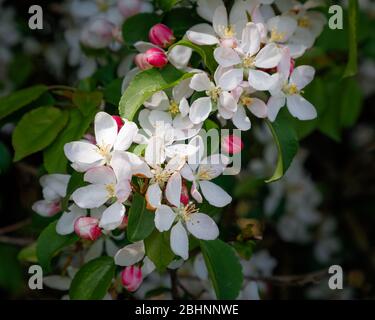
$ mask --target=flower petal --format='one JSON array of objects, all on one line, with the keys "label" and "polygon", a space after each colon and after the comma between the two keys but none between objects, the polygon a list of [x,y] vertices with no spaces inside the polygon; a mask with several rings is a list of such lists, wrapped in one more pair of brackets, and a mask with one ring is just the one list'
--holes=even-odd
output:
[{"label": "flower petal", "polygon": [[167,231],[170,229],[176,217],[176,215],[170,207],[165,205],[161,205],[156,211],[155,214],[154,223],[155,221],[155,226],[160,232]]},{"label": "flower petal", "polygon": [[273,122],[276,118],[281,107],[283,107],[285,104],[285,97],[277,97],[271,96],[268,101],[267,105],[267,109],[268,119]]},{"label": "flower petal", "polygon": [[158,208],[161,204],[162,192],[160,188],[159,184],[155,183],[156,184],[151,184],[148,188],[145,197],[149,207],[153,209],[154,209]]},{"label": "flower petal", "polygon": [[295,68],[291,75],[290,80],[290,82],[296,85],[298,89],[299,90],[303,89],[306,86],[313,80],[315,74],[315,70],[312,66],[302,65],[304,66],[299,66]]},{"label": "flower petal", "polygon": [[84,181],[88,182],[92,184],[109,184],[116,183],[116,177],[113,170],[110,167],[106,166],[99,166],[101,167],[96,167],[88,170],[85,174],[84,177]]},{"label": "flower petal", "polygon": [[64,212],[60,218],[59,219],[56,226],[56,232],[61,235],[65,235],[73,233],[74,229],[74,224],[75,222],[79,217],[86,216],[86,210],[82,209],[77,206],[73,204],[69,208],[69,212]]},{"label": "flower petal", "polygon": [[105,187],[105,185],[94,184],[83,187],[79,188],[73,192],[72,197],[73,201],[81,208],[95,208],[99,207],[105,203],[108,199],[108,192]]},{"label": "flower petal", "polygon": [[209,181],[200,181],[199,183],[201,190],[202,193],[206,200],[212,205],[218,207],[223,207],[229,204],[232,200],[231,196],[225,191],[220,187],[213,183]]},{"label": "flower petal", "polygon": [[76,162],[86,164],[90,164],[103,159],[103,156],[99,154],[97,146],[88,142],[78,141],[74,141],[64,145],[64,152],[67,158],[72,162]]},{"label": "flower petal", "polygon": [[206,214],[200,213],[192,214],[186,222],[186,226],[189,232],[195,237],[199,239],[206,240],[213,240],[217,238],[219,234],[219,230],[214,220]]},{"label": "flower petal", "polygon": [[123,220],[125,213],[125,207],[121,203],[115,202],[115,203],[108,207],[103,213],[101,219],[99,223],[99,227],[103,228],[105,230],[113,230],[120,226],[123,221]]},{"label": "flower petal", "polygon": [[189,115],[190,120],[195,124],[198,124],[202,122],[207,119],[212,109],[212,103],[210,98],[208,97],[203,97],[196,100],[195,100],[191,106],[190,112]]},{"label": "flower petal", "polygon": [[280,61],[282,57],[281,51],[282,53],[282,51],[276,44],[272,43],[268,44],[260,50],[255,59],[254,63],[256,67],[261,68],[273,68],[277,66]]},{"label": "flower petal", "polygon": [[187,260],[189,255],[189,249],[188,236],[186,231],[181,222],[180,221],[171,229],[170,240],[171,250],[177,255],[181,257],[185,260]]},{"label": "flower petal", "polygon": [[125,121],[124,125],[123,126],[120,130],[118,134],[114,145],[114,149],[117,150],[126,150],[130,147],[133,142],[134,138],[138,132],[138,128],[136,124],[133,122],[129,121]]},{"label": "flower petal", "polygon": [[256,98],[252,98],[252,102],[251,104],[248,108],[256,117],[261,118],[266,118],[267,116],[267,106],[263,100]]},{"label": "flower petal", "polygon": [[222,37],[224,37],[225,36],[224,31],[225,29],[228,25],[228,16],[227,11],[224,5],[219,5],[221,6],[217,7],[214,13],[213,19],[212,21],[213,27],[216,33]]},{"label": "flower petal", "polygon": [[145,250],[144,243],[143,241],[139,241],[128,245],[121,249],[117,252],[114,258],[115,264],[121,266],[129,266],[133,265],[138,262],[141,261],[145,254]]},{"label": "flower petal", "polygon": [[257,70],[249,70],[249,85],[255,89],[258,90],[263,91],[268,90],[275,86],[277,84],[279,75],[276,73],[271,76],[271,75],[263,71]]},{"label": "flower petal", "polygon": [[309,120],[313,119],[317,117],[317,113],[316,110],[312,104],[300,95],[292,95],[287,97],[287,106],[289,111],[292,115],[300,120]]},{"label": "flower petal", "polygon": [[192,78],[190,84],[190,88],[192,88],[194,90],[199,92],[208,90],[213,86],[207,74],[202,72],[202,73],[195,74]]},{"label": "flower petal", "polygon": [[180,202],[182,185],[182,181],[181,176],[179,172],[175,172],[168,180],[166,187],[165,194],[166,197],[169,203],[170,203],[176,207],[180,207]]},{"label": "flower petal", "polygon": [[242,106],[238,106],[237,110],[233,116],[232,119],[233,124],[239,129],[243,131],[246,131],[250,129],[251,127],[251,123],[249,118],[246,114],[245,110]]},{"label": "flower petal", "polygon": [[108,147],[108,146],[112,147],[115,142],[117,135],[118,129],[116,121],[112,117],[112,116],[104,112],[98,112],[95,117],[94,128],[95,126],[95,136],[97,144],[104,147]]},{"label": "flower petal", "polygon": [[225,67],[229,67],[241,63],[241,60],[237,53],[231,48],[221,47],[219,47],[214,50],[214,56],[215,60],[219,63],[220,66]]},{"label": "flower petal", "polygon": [[246,53],[251,56],[253,56],[259,51],[260,47],[260,35],[259,31],[257,27],[254,23],[249,23],[244,29],[242,33],[241,49]]}]

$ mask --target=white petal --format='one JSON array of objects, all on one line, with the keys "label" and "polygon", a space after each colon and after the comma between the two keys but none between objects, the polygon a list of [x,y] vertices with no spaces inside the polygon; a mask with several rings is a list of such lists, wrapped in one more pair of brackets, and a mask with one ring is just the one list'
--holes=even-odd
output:
[{"label": "white petal", "polygon": [[206,73],[198,73],[193,76],[190,83],[190,88],[194,89],[196,91],[205,91],[209,90],[212,86],[212,84]]},{"label": "white petal", "polygon": [[98,226],[106,230],[113,230],[120,226],[123,220],[125,213],[125,207],[121,203],[115,202],[103,212],[102,217]]},{"label": "white petal", "polygon": [[223,1],[221,0],[199,0],[198,3],[197,12],[200,16],[208,21],[212,22],[213,16],[216,8],[223,4]]},{"label": "white petal", "polygon": [[129,266],[133,265],[138,262],[144,257],[145,253],[145,249],[143,241],[140,241],[133,243],[126,246],[118,251],[114,258],[115,264],[121,266]]},{"label": "white petal", "polygon": [[200,181],[199,183],[201,190],[202,193],[206,200],[212,205],[218,207],[223,207],[229,204],[232,200],[231,196],[225,191],[220,187],[213,183],[209,181]]},{"label": "white petal", "polygon": [[171,250],[177,255],[181,257],[185,260],[187,260],[189,255],[189,246],[187,233],[181,222],[180,221],[171,229],[170,240]]},{"label": "white petal", "polygon": [[280,61],[282,56],[281,52],[282,52],[280,48],[275,44],[271,43],[262,48],[257,55],[254,62],[255,66],[259,68],[272,68],[277,66]]},{"label": "white petal", "polygon": [[127,150],[133,142],[134,138],[138,132],[138,130],[137,125],[133,122],[129,121],[125,121],[125,122],[118,134],[114,145],[114,149],[117,150]]},{"label": "white petal", "polygon": [[276,85],[278,81],[278,74],[276,73],[271,76],[271,75],[263,71],[257,70],[249,70],[249,85],[257,90],[265,91],[270,89]]},{"label": "white petal", "polygon": [[214,56],[215,60],[219,63],[220,66],[225,67],[229,67],[241,63],[241,60],[236,51],[231,48],[221,47],[219,47],[214,50]]},{"label": "white petal", "polygon": [[170,203],[176,207],[180,207],[180,202],[182,185],[182,181],[181,176],[179,172],[175,172],[168,180],[166,187],[165,194],[166,197],[169,202]]},{"label": "white petal", "polygon": [[184,165],[186,161],[185,162],[185,157],[181,156],[176,156],[172,158],[168,161],[168,162],[164,169],[164,171],[170,172],[173,173],[176,171],[179,171]]},{"label": "white petal", "polygon": [[225,169],[230,162],[230,159],[224,155],[220,154],[213,154],[204,159],[202,159],[201,164],[198,169],[197,176],[198,177],[204,173],[205,179],[201,179],[204,180],[210,180],[215,178],[222,174]]},{"label": "white petal", "polygon": [[91,244],[90,248],[87,251],[84,257],[84,259],[85,263],[86,263],[92,260],[101,256],[103,252],[103,245],[104,247],[103,239],[99,238]]},{"label": "white petal", "polygon": [[250,120],[246,114],[245,110],[242,106],[238,106],[237,110],[234,115],[232,119],[233,124],[239,129],[243,131],[246,131],[250,129],[251,128],[251,124]]},{"label": "white petal", "polygon": [[110,163],[114,173],[117,181],[130,180],[132,175],[132,169],[131,164],[129,161],[128,153],[127,153],[120,151],[115,151],[112,156],[111,161]]},{"label": "white petal", "polygon": [[143,103],[145,107],[150,109],[167,110],[169,106],[169,99],[167,95],[164,91],[159,91],[154,94],[153,94],[151,98]]},{"label": "white petal", "polygon": [[138,156],[132,153],[128,152],[126,152],[126,154],[128,158],[131,165],[132,174],[137,176],[151,178],[152,174],[150,168],[145,161]]},{"label": "white petal", "polygon": [[159,125],[170,124],[172,123],[172,118],[170,113],[168,112],[157,110],[151,110],[149,116],[149,120],[151,124],[151,125],[155,127]]},{"label": "white petal", "polygon": [[105,185],[99,185],[96,184],[82,187],[73,192],[72,197],[73,201],[81,208],[95,208],[99,207],[105,203],[108,199],[108,192],[105,187]]},{"label": "white petal", "polygon": [[259,51],[260,47],[260,34],[257,27],[254,23],[249,23],[245,28],[242,33],[242,37],[241,48],[244,52],[251,56],[253,56]]},{"label": "white petal", "polygon": [[219,85],[223,90],[230,91],[234,89],[238,86],[239,86],[243,79],[243,69],[239,69],[235,68],[237,69],[232,69],[223,73],[220,77],[219,80]]},{"label": "white petal", "polygon": [[168,53],[168,61],[174,66],[178,69],[183,69],[187,67],[193,51],[191,48],[185,46],[175,45]]},{"label": "white petal", "polygon": [[196,100],[195,100],[191,106],[189,116],[190,120],[195,124],[198,124],[202,122],[208,118],[212,109],[212,103],[210,98],[208,97],[203,97]]},{"label": "white petal", "polygon": [[165,149],[167,158],[168,157],[171,158],[178,156],[183,157],[188,157],[196,153],[197,152],[197,148],[195,146],[188,144],[182,144],[178,143],[180,144],[174,144],[170,146]]},{"label": "white petal", "polygon": [[72,162],[77,162],[85,164],[90,164],[103,159],[103,156],[99,154],[97,146],[93,144],[86,142],[78,141],[74,141],[76,142],[71,142],[64,145],[64,152],[67,158]]},{"label": "white petal", "polygon": [[180,173],[184,179],[189,180],[187,181],[192,181],[194,180],[194,176],[193,172],[191,168],[188,164],[185,164],[181,170]]},{"label": "white petal", "polygon": [[40,200],[38,201],[36,201],[32,206],[32,210],[39,214],[40,215],[46,217],[50,217],[57,213],[57,212],[61,211],[60,206],[59,204],[54,201]]},{"label": "white petal", "polygon": [[224,91],[220,96],[219,101],[219,110],[220,112],[220,107],[222,107],[229,111],[234,112],[237,110],[237,104],[233,96],[228,92]]},{"label": "white petal", "polygon": [[219,234],[219,230],[214,220],[206,214],[200,213],[192,214],[186,222],[186,226],[189,232],[194,236],[199,239],[206,240],[213,240],[217,238]]},{"label": "white petal", "polygon": [[209,34],[193,31],[189,30],[191,31],[187,31],[186,35],[189,40],[193,43],[200,45],[214,45],[219,43],[218,39],[214,36]]},{"label": "white petal", "polygon": [[296,30],[297,24],[296,20],[292,18],[285,16],[277,16],[268,20],[267,23],[268,30],[274,30],[283,37],[281,38],[283,39],[277,39],[277,42],[286,42],[294,32]]},{"label": "white petal", "polygon": [[186,98],[184,97],[183,97],[180,102],[179,105],[179,110],[181,114],[182,117],[184,117],[188,115],[190,109],[189,104]]},{"label": "white petal", "polygon": [[138,42],[134,43],[134,47],[141,53],[143,53],[147,51],[149,49],[154,48],[157,46],[149,42],[141,41],[136,41]]},{"label": "white petal", "polygon": [[159,184],[155,183],[156,184],[151,184],[148,188],[145,196],[148,203],[151,207],[155,209],[159,207],[161,204],[162,192],[159,186]]},{"label": "white petal", "polygon": [[181,103],[183,99],[189,98],[194,92],[194,90],[190,88],[190,84],[191,80],[190,78],[178,82],[180,83],[174,87],[173,86],[172,92],[173,100]]},{"label": "white petal", "polygon": [[159,137],[153,137],[151,138],[150,138],[147,146],[145,152],[145,159],[148,164],[152,166],[160,164],[164,162],[165,158],[165,147],[164,140]]},{"label": "white petal", "polygon": [[43,279],[43,285],[44,283],[47,287],[58,290],[65,291],[69,290],[71,283],[72,280],[69,277],[65,276],[53,275],[49,275],[51,276],[44,276]]},{"label": "white petal", "polygon": [[70,212],[64,212],[60,218],[59,219],[56,226],[56,232],[61,235],[66,235],[74,232],[74,224],[75,222],[79,217],[86,216],[86,210],[80,208],[75,205],[73,205],[69,207]]},{"label": "white petal", "polygon": [[130,180],[122,180],[115,185],[115,193],[118,202],[124,202],[128,199],[130,195],[132,190],[130,182]]},{"label": "white petal", "polygon": [[252,98],[252,102],[250,106],[248,108],[256,117],[261,118],[266,118],[267,116],[267,106],[264,101],[261,100],[257,98]]},{"label": "white petal", "polygon": [[226,28],[228,24],[228,18],[227,11],[224,5],[220,5],[222,6],[217,7],[214,13],[213,20],[213,27],[216,33],[222,37],[224,36],[224,28]]},{"label": "white petal", "polygon": [[160,232],[167,231],[170,229],[176,217],[176,215],[170,207],[165,205],[161,205],[156,211],[155,214],[154,223],[155,221],[155,226]]},{"label": "white petal", "polygon": [[313,119],[317,117],[317,113],[316,110],[312,104],[300,95],[292,95],[287,97],[287,106],[289,111],[292,115],[300,120],[309,120]]},{"label": "white petal", "polygon": [[[58,197],[65,197],[66,193],[67,186],[69,182],[70,178],[70,175],[62,174],[50,174],[42,176],[39,181],[42,187],[45,188],[51,189],[56,193]],[[47,199],[44,194],[45,199],[48,200],[56,200],[54,199]]]},{"label": "white petal", "polygon": [[268,101],[267,106],[267,111],[269,120],[273,122],[275,120],[280,109],[282,107],[285,105],[285,98],[283,97],[277,97],[271,96]]},{"label": "white petal", "polygon": [[191,189],[191,194],[194,199],[199,203],[202,203],[203,202],[203,198],[199,191],[198,190],[197,186],[195,182],[193,182]]},{"label": "white petal", "polygon": [[295,68],[291,75],[290,79],[290,83],[292,83],[296,85],[299,90],[303,89],[306,86],[313,80],[315,74],[315,70],[312,66],[302,65],[304,66],[299,66]]},{"label": "white petal", "polygon": [[109,184],[116,183],[116,179],[115,175],[113,171],[110,167],[106,166],[99,166],[101,167],[96,167],[88,170],[85,174],[84,177],[84,181],[88,182],[92,184]]},{"label": "white petal", "polygon": [[112,147],[115,142],[117,135],[118,129],[117,124],[110,114],[103,112],[96,113],[94,127],[95,125],[95,136],[97,144],[104,147],[108,146]]}]

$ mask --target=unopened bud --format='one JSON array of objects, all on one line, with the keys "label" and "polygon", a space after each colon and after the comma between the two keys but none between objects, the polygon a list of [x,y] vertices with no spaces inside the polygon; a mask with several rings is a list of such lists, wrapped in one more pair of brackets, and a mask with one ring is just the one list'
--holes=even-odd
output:
[{"label": "unopened bud", "polygon": [[145,53],[145,58],[147,62],[148,63],[153,66],[158,68],[162,68],[163,67],[168,63],[168,59],[167,56],[163,50],[159,48],[149,48]]},{"label": "unopened bud", "polygon": [[134,61],[137,66],[140,70],[146,70],[152,68],[152,65],[148,63],[146,59],[146,55],[144,53],[140,53],[135,56]]},{"label": "unopened bud", "polygon": [[112,117],[115,121],[117,125],[118,131],[119,132],[123,126],[124,124],[124,123],[121,117],[119,116],[112,116]]},{"label": "unopened bud", "polygon": [[143,280],[142,276],[142,272],[141,268],[134,265],[126,267],[122,272],[121,275],[122,284],[128,291],[132,292],[136,291],[139,287]]},{"label": "unopened bud", "polygon": [[91,217],[80,217],[75,221],[74,228],[75,233],[82,239],[91,240],[93,241],[97,239],[101,236],[101,230],[98,225],[99,225],[99,220],[95,218]]},{"label": "unopened bud", "polygon": [[150,29],[149,34],[149,38],[150,42],[158,46],[163,48],[167,48],[169,46],[175,41],[175,36],[174,38],[173,32],[170,28],[163,24],[160,23],[155,25]]},{"label": "unopened bud", "polygon": [[235,135],[229,135],[229,136],[224,137],[221,145],[224,151],[229,154],[236,154],[240,152],[244,148],[244,144],[240,137],[239,137]]},{"label": "unopened bud", "polygon": [[184,204],[185,206],[188,205],[190,199],[189,198],[189,194],[185,181],[182,182],[182,187],[180,199],[180,202]]}]

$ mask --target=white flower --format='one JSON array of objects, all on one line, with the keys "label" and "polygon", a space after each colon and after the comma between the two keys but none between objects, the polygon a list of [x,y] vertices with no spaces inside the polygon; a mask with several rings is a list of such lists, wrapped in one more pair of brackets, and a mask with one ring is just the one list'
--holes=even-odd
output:
[{"label": "white flower", "polygon": [[116,121],[108,114],[104,112],[98,112],[95,117],[95,133],[96,145],[86,142],[80,141],[76,141],[65,144],[64,151],[67,158],[72,162],[72,166],[78,171],[87,171],[88,169],[110,163],[113,151],[120,151],[127,150],[132,143],[134,138],[138,132],[138,128],[134,122],[126,121],[120,131],[118,133],[118,127]]},{"label": "white flower", "polygon": [[110,200],[115,199],[117,200],[107,208],[104,211],[100,220],[99,226],[106,230],[112,230],[116,228],[122,223],[125,213],[125,208],[122,203],[127,200],[131,192],[130,180],[131,176],[131,170],[129,165],[116,153],[112,156],[111,164],[111,168],[107,166],[96,167],[89,170],[85,173],[84,178],[85,181],[91,183],[90,185],[77,189],[72,195],[73,200],[80,208],[98,208]]},{"label": "white flower", "polygon": [[277,82],[278,76],[277,74],[271,75],[264,71],[257,69],[270,69],[277,66],[281,59],[281,49],[274,43],[267,44],[261,50],[261,35],[256,24],[252,23],[248,23],[242,33],[242,39],[239,46],[233,49],[221,47],[215,49],[214,54],[216,61],[223,67],[236,67],[243,74],[243,78],[247,78],[249,82],[249,85],[258,90],[268,90]]},{"label": "white flower", "polygon": [[42,216],[51,216],[55,214],[61,210],[61,201],[66,195],[67,186],[70,179],[70,175],[58,174],[49,174],[41,177],[39,181],[43,189],[42,189],[44,200],[40,200],[34,203],[32,207],[33,210]]},{"label": "white flower", "polygon": [[212,205],[218,207],[223,207],[229,204],[232,200],[230,195],[220,187],[210,181],[222,174],[226,167],[229,163],[229,159],[223,155],[217,154],[208,157],[200,161],[200,165],[191,163],[184,166],[181,171],[181,175],[187,180],[193,182],[192,185],[191,193],[193,197],[197,202],[201,203],[203,200],[200,190],[207,201]]},{"label": "white flower", "polygon": [[209,79],[206,73],[199,73],[194,75],[191,80],[190,87],[199,92],[205,91],[207,97],[202,97],[197,99],[192,103],[189,116],[191,121],[196,124],[201,123],[208,118],[210,114],[213,110],[213,106],[217,106],[218,111],[221,117],[228,119],[232,118],[237,109],[237,104],[234,98],[229,92],[238,86],[242,80],[242,71],[238,69],[228,69],[219,67],[214,74],[214,82]]},{"label": "white flower", "polygon": [[316,118],[317,113],[313,105],[300,95],[303,93],[302,89],[312,81],[314,77],[315,71],[313,67],[305,65],[296,67],[290,75],[290,57],[287,49],[286,48],[284,56],[279,66],[280,80],[277,86],[270,91],[272,95],[267,103],[268,109],[268,117],[271,121],[275,120],[280,109],[282,107],[286,104],[289,111],[293,116],[301,120],[310,120]]},{"label": "white flower", "polygon": [[243,83],[242,85],[231,91],[231,93],[237,102],[237,110],[232,119],[233,124],[239,129],[245,131],[251,129],[251,123],[249,118],[246,114],[246,108],[254,115],[259,118],[267,118],[267,106],[264,101],[258,98],[252,96],[252,94],[257,91],[253,89],[246,83]]},{"label": "white flower", "polygon": [[[229,24],[228,21],[228,16],[226,8],[222,3],[218,7],[214,6],[218,4],[211,1],[200,1],[200,4],[198,8],[198,13],[211,22],[214,26],[204,23],[196,25],[189,30],[186,34],[187,38],[192,42],[199,45],[219,45],[227,47],[235,47],[237,42],[236,36],[241,33],[242,30],[247,22],[247,20],[239,19],[239,16],[235,14],[231,14],[229,18]],[[212,12],[214,13],[212,17]]]},{"label": "white flower", "polygon": [[81,217],[85,217],[87,214],[86,209],[83,209],[74,204],[72,204],[68,209],[69,211],[63,213],[59,219],[56,226],[56,232],[61,235],[65,235],[73,233],[74,229],[74,225],[76,220]]}]

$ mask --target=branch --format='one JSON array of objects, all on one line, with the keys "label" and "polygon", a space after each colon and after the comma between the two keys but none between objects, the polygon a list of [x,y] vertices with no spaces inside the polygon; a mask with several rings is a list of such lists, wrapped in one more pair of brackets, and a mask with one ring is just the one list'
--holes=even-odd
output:
[{"label": "branch", "polygon": [[16,231],[27,225],[31,223],[31,219],[29,218],[24,220],[23,220],[11,225],[10,225],[0,228],[0,235]]},{"label": "branch", "polygon": [[32,244],[34,241],[34,239],[30,238],[17,238],[5,236],[0,236],[0,243],[5,243],[20,246],[26,246]]}]

